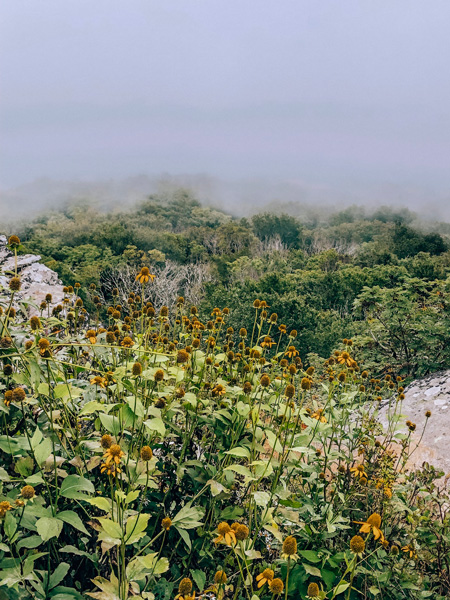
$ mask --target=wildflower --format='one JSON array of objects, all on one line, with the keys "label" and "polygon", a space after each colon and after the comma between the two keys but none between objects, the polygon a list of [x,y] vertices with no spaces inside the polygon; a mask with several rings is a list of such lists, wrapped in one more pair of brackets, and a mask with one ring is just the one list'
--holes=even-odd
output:
[{"label": "wildflower", "polygon": [[223,385],[219,384],[218,384],[213,388],[212,393],[215,396],[221,396],[225,395],[226,391],[225,387]]},{"label": "wildflower", "polygon": [[267,374],[263,374],[260,380],[260,385],[263,387],[268,387],[270,384],[270,379],[268,375]]},{"label": "wildflower", "polygon": [[269,349],[276,343],[269,337],[271,336],[265,336],[262,342],[261,343],[261,347],[266,348],[264,347],[268,347]]},{"label": "wildflower", "polygon": [[319,409],[311,415],[311,418],[314,418],[322,423],[327,423],[327,419],[323,416],[323,409]]},{"label": "wildflower", "polygon": [[[25,392],[23,388],[18,387],[12,390],[11,399],[14,402],[20,403],[23,402],[26,396]],[[6,397],[6,392],[5,395]]]},{"label": "wildflower", "polygon": [[293,398],[295,395],[295,387],[292,385],[287,385],[285,389],[285,396],[288,398]]},{"label": "wildflower", "polygon": [[0,339],[0,347],[5,349],[11,347],[12,343],[12,339],[10,337],[6,336]]},{"label": "wildflower", "polygon": [[362,464],[357,465],[357,466],[350,468],[350,471],[353,473],[354,477],[360,477],[358,478],[366,477],[367,479],[367,474],[366,474],[364,465]]},{"label": "wildflower", "polygon": [[117,466],[120,462],[122,457],[125,455],[118,444],[112,444],[106,451],[104,455],[105,463],[107,466],[111,463],[115,463]]},{"label": "wildflower", "polygon": [[3,368],[3,372],[6,377],[8,377],[12,375],[13,373],[13,369],[12,365],[8,364],[5,364]]},{"label": "wildflower", "polygon": [[147,462],[151,460],[153,456],[153,454],[152,449],[148,446],[143,446],[140,452],[141,459],[145,462]]},{"label": "wildflower", "polygon": [[227,576],[225,572],[221,570],[218,570],[215,575],[214,578],[214,582],[217,584],[225,584],[227,581]]},{"label": "wildflower", "polygon": [[89,341],[91,344],[95,344],[97,342],[96,333],[94,330],[91,329],[86,332],[86,336],[85,336]]},{"label": "wildflower", "polygon": [[6,501],[2,501],[1,503],[0,501],[0,517],[4,517],[5,516],[7,511],[11,510],[12,506],[11,506],[10,502]]},{"label": "wildflower", "polygon": [[396,544],[392,545],[390,549],[390,553],[395,556],[397,556],[399,553],[399,548],[395,545]]},{"label": "wildflower", "polygon": [[307,593],[307,597],[310,598],[318,598],[320,594],[320,592],[318,584],[314,582],[313,582],[308,585]]},{"label": "wildflower", "polygon": [[161,524],[162,529],[166,530],[164,531],[169,531],[172,524],[172,520],[168,517],[166,517],[162,519]]},{"label": "wildflower", "polygon": [[100,376],[96,376],[90,380],[90,384],[98,386],[102,388],[106,388],[107,382],[106,378]]},{"label": "wildflower", "polygon": [[114,333],[115,332],[112,332],[108,331],[106,335],[106,340],[107,344],[114,344],[116,341],[116,337]]},{"label": "wildflower", "polygon": [[245,394],[250,394],[252,390],[252,386],[250,382],[248,381],[246,381],[243,386],[243,390]]},{"label": "wildflower", "polygon": [[311,389],[311,381],[309,378],[305,377],[301,379],[301,389],[306,391]]},{"label": "wildflower", "polygon": [[4,396],[4,402],[5,406],[9,406],[12,400],[12,390],[6,390]]},{"label": "wildflower", "polygon": [[219,535],[214,541],[215,544],[222,542],[222,541],[229,546],[236,544],[236,539],[235,532],[231,528],[226,522],[222,522],[218,525],[217,530]]},{"label": "wildflower", "polygon": [[138,282],[142,284],[148,283],[149,280],[153,281],[155,279],[155,275],[151,274],[148,267],[142,267],[141,270],[136,277],[136,281],[140,281]]},{"label": "wildflower", "polygon": [[113,440],[112,436],[108,434],[104,434],[101,438],[100,443],[103,449],[109,449],[111,446],[113,442]]},{"label": "wildflower", "polygon": [[363,533],[368,533],[373,532],[375,540],[381,539],[382,542],[384,539],[384,535],[380,529],[381,523],[381,517],[378,513],[374,513],[368,517],[367,521],[361,522],[355,521],[355,523],[363,525],[362,526],[359,531]]},{"label": "wildflower", "polygon": [[17,248],[20,244],[20,239],[19,237],[15,235],[11,235],[8,240],[8,244],[12,249]]},{"label": "wildflower", "polygon": [[35,495],[35,491],[34,487],[30,485],[27,485],[22,488],[21,493],[22,497],[25,499],[30,500],[28,499],[33,499]]},{"label": "wildflower", "polygon": [[100,468],[102,474],[105,473],[114,477],[119,473],[121,473],[121,470],[119,466],[114,463],[110,463],[110,464],[103,463]]},{"label": "wildflower", "polygon": [[425,413],[425,415],[427,419],[430,418],[432,413],[430,412],[432,411],[427,410]]},{"label": "wildflower", "polygon": [[175,597],[180,599],[181,600],[183,598],[192,591],[192,587],[193,587],[192,581],[188,578],[183,578],[180,583],[179,586],[178,590],[179,594]]},{"label": "wildflower", "polygon": [[295,346],[294,346],[290,345],[285,353],[285,355],[289,358],[291,358],[297,356],[299,353]]},{"label": "wildflower", "polygon": [[365,549],[365,543],[364,539],[360,536],[358,535],[354,535],[350,541],[350,547],[351,551],[355,554],[359,554],[359,555],[363,553]]},{"label": "wildflower", "polygon": [[235,529],[235,536],[238,541],[243,541],[248,538],[249,534],[249,528],[244,524],[237,524],[237,526]]},{"label": "wildflower", "polygon": [[11,291],[20,291],[21,287],[21,281],[19,277],[12,277],[9,282],[9,287]]},{"label": "wildflower", "polygon": [[[409,554],[409,558],[412,559],[417,557],[417,553],[416,552],[413,544],[412,543],[402,547],[401,549],[404,553]],[[1,502],[0,504],[1,506]]]},{"label": "wildflower", "polygon": [[51,346],[49,341],[45,338],[41,338],[38,343],[38,344],[40,351],[40,355],[44,357],[49,357],[50,355],[50,348]]},{"label": "wildflower", "polygon": [[177,356],[176,361],[178,364],[183,364],[189,361],[189,353],[184,349],[180,349],[178,352]]},{"label": "wildflower", "polygon": [[256,299],[253,303],[253,307],[257,309],[260,308],[261,304],[260,300],[258,299]]},{"label": "wildflower", "polygon": [[271,583],[274,578],[274,571],[269,568],[265,568],[264,571],[257,576],[256,579],[258,582],[257,587],[260,588],[267,583]]},{"label": "wildflower", "polygon": [[276,578],[269,582],[269,590],[274,594],[280,594],[282,593],[284,589],[284,585],[283,581],[279,578]]},{"label": "wildflower", "polygon": [[159,369],[155,372],[154,377],[155,382],[159,382],[163,380],[164,378],[164,371],[161,369]]},{"label": "wildflower", "polygon": [[289,535],[284,541],[282,548],[282,557],[288,559],[286,558],[291,558],[295,560],[298,559],[297,550],[297,542],[294,536]]},{"label": "wildflower", "polygon": [[40,320],[37,316],[33,316],[30,320],[30,326],[33,331],[35,331],[41,329],[42,326]]},{"label": "wildflower", "polygon": [[348,353],[349,352],[343,351],[337,358],[337,362],[346,366],[353,366],[354,361],[353,360]]},{"label": "wildflower", "polygon": [[132,348],[134,344],[133,339],[128,336],[126,336],[121,343],[121,345],[125,348]]}]

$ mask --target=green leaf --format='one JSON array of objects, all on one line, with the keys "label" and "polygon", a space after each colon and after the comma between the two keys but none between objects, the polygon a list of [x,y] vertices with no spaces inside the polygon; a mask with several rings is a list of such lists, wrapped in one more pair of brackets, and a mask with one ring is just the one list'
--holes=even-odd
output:
[{"label": "green leaf", "polygon": [[53,589],[55,587],[63,580],[70,568],[70,564],[62,562],[58,565],[50,577],[49,582],[49,589]]},{"label": "green leaf", "polygon": [[5,533],[9,539],[10,540],[12,540],[16,531],[17,527],[17,524],[16,519],[11,512],[7,511],[5,516],[4,525],[4,529]]},{"label": "green leaf", "polygon": [[232,449],[225,452],[225,454],[227,454],[238,457],[241,457],[245,458],[250,459],[250,453],[248,449],[243,447],[237,447]]},{"label": "green leaf", "polygon": [[140,493],[139,489],[128,493],[125,499],[125,503],[128,504],[132,502],[138,498]]},{"label": "green leaf", "polygon": [[79,549],[72,545],[67,545],[65,546],[58,551],[61,553],[69,553],[77,555],[86,557],[87,558],[93,562],[97,562],[97,556],[98,555],[87,552],[79,550]]},{"label": "green leaf", "polygon": [[118,436],[121,430],[121,428],[119,420],[116,416],[112,415],[108,415],[104,413],[99,413],[99,417],[102,424],[104,428],[115,436]]},{"label": "green leaf", "polygon": [[308,574],[318,577],[321,577],[321,573],[319,569],[318,568],[308,564],[309,563],[302,563],[305,570]]},{"label": "green leaf", "polygon": [[199,507],[191,507],[190,503],[188,503],[176,514],[172,520],[172,524],[182,529],[190,529],[197,528],[203,524],[198,520],[203,517],[204,509]]},{"label": "green leaf", "polygon": [[87,479],[77,475],[70,475],[64,479],[60,491],[60,495],[67,498],[76,499],[86,499],[86,495],[81,493],[83,491],[94,493],[95,489],[93,483]]},{"label": "green leaf", "polygon": [[35,525],[38,532],[43,541],[47,541],[54,537],[58,538],[62,530],[63,525],[62,521],[56,518],[50,517],[42,517],[36,521]]},{"label": "green leaf", "polygon": [[85,404],[82,408],[78,414],[81,416],[85,415],[89,415],[97,411],[103,411],[105,408],[104,404],[101,403],[97,401],[90,401]]},{"label": "green leaf", "polygon": [[37,447],[34,451],[35,459],[40,467],[49,457],[52,452],[52,443],[49,437],[44,439]]},{"label": "green leaf", "polygon": [[179,529],[179,528],[175,526],[175,528],[178,532],[185,543],[188,549],[191,550],[192,548],[192,546],[190,538],[189,533],[183,529]]},{"label": "green leaf", "polygon": [[142,513],[141,514],[132,516],[127,519],[126,526],[126,530],[124,538],[126,544],[134,543],[143,537],[144,537],[150,515]]},{"label": "green leaf", "polygon": [[64,511],[60,512],[55,516],[59,519],[71,525],[76,529],[88,535],[90,535],[83,524],[80,517],[73,511]]},{"label": "green leaf", "polygon": [[316,563],[321,562],[321,558],[319,558],[317,552],[315,552],[311,550],[302,550],[298,552],[298,554],[310,562]]},{"label": "green leaf", "polygon": [[43,542],[42,538],[38,535],[33,535],[35,536],[30,536],[22,539],[18,541],[17,545],[17,549],[24,548],[33,549],[37,547],[41,544],[43,543]]},{"label": "green leaf", "polygon": [[204,591],[206,580],[206,575],[203,571],[199,570],[191,570],[191,572],[192,578],[199,592],[200,593]]},{"label": "green leaf", "polygon": [[246,482],[250,481],[255,480],[255,479],[249,469],[245,467],[242,465],[236,464],[234,464],[227,467],[224,469],[225,471],[229,470],[234,472],[245,477]]},{"label": "green leaf", "polygon": [[149,419],[145,421],[144,420],[144,425],[149,429],[152,431],[156,431],[158,433],[163,437],[165,436],[166,430],[164,423],[161,418],[155,418]]},{"label": "green leaf", "polygon": [[122,539],[122,529],[120,525],[116,522],[112,521],[111,519],[101,518],[97,517],[97,519],[101,524],[103,529],[110,537],[118,540]]},{"label": "green leaf", "polygon": [[104,497],[98,497],[94,498],[86,498],[86,501],[90,504],[106,512],[110,512],[111,510],[111,501],[108,499]]}]

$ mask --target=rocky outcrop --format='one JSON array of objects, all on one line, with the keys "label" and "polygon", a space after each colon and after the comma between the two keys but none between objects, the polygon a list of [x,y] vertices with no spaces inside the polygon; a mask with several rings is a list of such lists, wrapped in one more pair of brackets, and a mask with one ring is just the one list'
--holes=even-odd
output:
[{"label": "rocky outcrop", "polygon": [[[403,417],[399,420],[397,430],[407,432],[406,420],[409,420],[417,426],[413,434],[413,449],[418,442],[417,448],[412,454],[408,466],[412,468],[419,468],[425,461],[443,471],[446,475],[450,475],[450,370],[437,373],[411,383],[404,391],[405,397],[400,407],[400,412]],[[382,407],[379,417],[382,423],[386,425],[388,412],[393,410],[395,399]],[[431,415],[428,419],[426,415],[427,411],[431,411]]]},{"label": "rocky outcrop", "polygon": [[[15,296],[18,301],[30,302],[27,308],[28,315],[39,314],[39,304],[44,301],[47,294],[51,294],[52,298],[51,307],[62,302],[64,296],[62,283],[59,279],[57,273],[39,262],[41,258],[39,255],[26,254],[17,256],[17,272],[21,280],[21,289]],[[15,272],[15,259],[14,255],[7,246],[7,238],[4,236],[0,236],[0,285],[3,289],[0,293],[0,300],[9,298],[10,294],[8,286],[9,281]]]}]

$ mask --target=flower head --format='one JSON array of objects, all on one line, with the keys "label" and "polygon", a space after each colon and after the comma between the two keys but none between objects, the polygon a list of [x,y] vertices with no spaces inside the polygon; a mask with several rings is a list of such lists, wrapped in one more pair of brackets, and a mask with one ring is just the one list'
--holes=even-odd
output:
[{"label": "flower head", "polygon": [[362,552],[364,552],[365,547],[365,543],[364,539],[360,536],[358,535],[354,535],[350,541],[350,547],[351,551],[355,554],[362,554]]},{"label": "flower head", "polygon": [[145,462],[147,462],[151,460],[153,456],[153,454],[152,449],[148,446],[143,446],[141,449],[140,453],[141,459]]},{"label": "flower head", "polygon": [[150,273],[149,268],[147,267],[142,267],[141,270],[136,277],[136,281],[137,281],[142,284],[146,284],[147,283],[151,280],[152,282],[155,278],[155,275]]},{"label": "flower head", "polygon": [[227,577],[226,573],[222,570],[218,570],[215,575],[214,578],[214,582],[217,584],[225,584],[227,581]]},{"label": "flower head", "polygon": [[297,542],[294,536],[291,535],[286,537],[283,543],[282,550],[282,557],[287,559],[290,558],[295,560],[298,559],[297,550]]},{"label": "flower head", "polygon": [[280,594],[282,593],[284,589],[284,585],[283,581],[279,578],[275,578],[270,582],[269,583],[269,590],[274,594]]},{"label": "flower head", "polygon": [[112,444],[106,451],[104,455],[105,460],[105,464],[108,465],[111,463],[119,464],[123,456],[125,455],[121,448],[118,444]]},{"label": "flower head", "polygon": [[0,503],[0,517],[4,517],[5,516],[7,511],[11,510],[12,507],[9,501],[3,501],[1,502]]},{"label": "flower head", "polygon": [[362,525],[359,532],[365,533],[369,533],[373,532],[375,540],[381,539],[379,541],[383,542],[385,538],[380,528],[381,524],[381,517],[378,513],[374,513],[368,517],[368,518],[365,522],[361,522],[355,521],[355,523]]},{"label": "flower head", "polygon": [[309,584],[307,591],[307,597],[310,598],[318,598],[320,594],[320,592],[318,584],[314,582],[313,582]]},{"label": "flower head", "polygon": [[172,520],[168,517],[166,517],[162,519],[161,524],[162,529],[166,530],[164,531],[169,531],[170,528],[172,524]]},{"label": "flower head", "polygon": [[271,568],[267,568],[255,578],[258,582],[257,587],[260,588],[267,583],[270,583],[274,578],[274,572]]},{"label": "flower head", "polygon": [[223,541],[226,545],[231,546],[236,544],[236,538],[235,531],[230,527],[228,523],[222,522],[217,526],[218,536],[214,541],[215,544],[219,543]]}]

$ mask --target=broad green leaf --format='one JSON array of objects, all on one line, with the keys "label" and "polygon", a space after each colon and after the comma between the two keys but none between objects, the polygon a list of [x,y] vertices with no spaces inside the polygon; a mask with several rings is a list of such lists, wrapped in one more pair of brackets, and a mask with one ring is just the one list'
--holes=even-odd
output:
[{"label": "broad green leaf", "polygon": [[227,454],[238,457],[241,457],[245,458],[250,459],[250,453],[248,449],[243,447],[237,447],[232,449],[225,452],[225,454]]},{"label": "broad green leaf", "polygon": [[236,474],[243,475],[245,478],[246,482],[251,481],[256,479],[252,474],[249,469],[245,467],[242,465],[236,464],[234,464],[229,466],[224,469],[225,471],[228,470],[235,472]]},{"label": "broad green leaf", "polygon": [[64,563],[59,563],[55,570],[53,572],[51,576],[50,576],[48,589],[52,589],[55,587],[63,580],[70,568],[70,564],[62,562]]},{"label": "broad green leaf", "polygon": [[43,541],[47,541],[54,537],[58,538],[62,530],[63,525],[62,521],[56,518],[50,517],[42,517],[36,521],[36,528],[39,534]]},{"label": "broad green leaf", "polygon": [[204,509],[199,507],[191,507],[190,503],[188,503],[176,514],[172,520],[172,524],[182,529],[192,529],[198,527],[203,524],[199,521],[202,519],[204,513]]},{"label": "broad green leaf", "polygon": [[35,448],[34,453],[37,462],[39,466],[43,464],[49,457],[52,452],[52,443],[50,438],[44,438],[44,440]]},{"label": "broad green leaf", "polygon": [[124,538],[126,544],[134,543],[143,537],[144,537],[150,515],[142,513],[128,518],[126,524],[126,529]]},{"label": "broad green leaf", "polygon": [[207,579],[206,575],[203,571],[199,570],[191,570],[191,574],[192,578],[195,583],[196,587],[199,591],[199,592],[203,592],[205,588],[206,580]]},{"label": "broad green leaf", "polygon": [[12,513],[8,511],[7,511],[5,516],[4,523],[4,529],[5,533],[9,539],[10,540],[12,540],[17,529],[17,524],[16,519]]},{"label": "broad green leaf", "polygon": [[145,426],[152,431],[156,431],[158,433],[163,437],[165,436],[166,430],[165,426],[161,418],[151,418],[153,419],[149,419],[144,422]]},{"label": "broad green leaf", "polygon": [[92,505],[106,512],[110,512],[111,510],[111,500],[108,499],[104,497],[97,497],[95,498],[90,498],[86,499],[87,502]]},{"label": "broad green leaf", "polygon": [[318,568],[308,564],[309,563],[302,563],[305,570],[308,574],[318,577],[321,577],[321,573],[319,569]]},{"label": "broad green leaf", "polygon": [[86,495],[80,492],[85,492],[94,493],[95,489],[93,483],[89,480],[77,475],[70,475],[63,480],[60,491],[60,495],[67,498],[76,499],[85,499]]},{"label": "broad green leaf", "polygon": [[109,536],[115,539],[122,539],[122,529],[120,525],[116,522],[110,519],[102,518],[97,517],[97,519],[101,524],[103,529],[107,534]]},{"label": "broad green leaf", "polygon": [[119,420],[116,416],[103,413],[99,413],[99,417],[102,424],[104,428],[115,436],[117,436],[120,434],[121,428]]},{"label": "broad green leaf", "polygon": [[33,535],[35,536],[29,536],[18,541],[17,545],[16,545],[18,549],[23,548],[33,549],[37,547],[41,544],[43,543],[43,542],[42,538],[38,535]]},{"label": "broad green leaf", "polygon": [[60,512],[55,516],[59,519],[73,526],[73,527],[86,534],[89,535],[89,534],[82,522],[80,517],[73,511],[64,511]]}]

